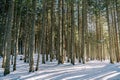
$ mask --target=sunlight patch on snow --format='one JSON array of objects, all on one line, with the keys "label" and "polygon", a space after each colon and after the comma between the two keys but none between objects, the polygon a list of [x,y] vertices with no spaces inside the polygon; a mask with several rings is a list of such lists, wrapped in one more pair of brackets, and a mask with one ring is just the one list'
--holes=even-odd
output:
[{"label": "sunlight patch on snow", "polygon": [[70,79],[79,78],[87,75],[78,75],[76,76],[67,77],[61,80],[66,80]]},{"label": "sunlight patch on snow", "polygon": [[116,73],[109,75],[101,79],[104,80],[108,80],[108,79],[116,76],[120,74],[120,73],[117,73],[116,71]]},{"label": "sunlight patch on snow", "polygon": [[120,67],[120,66],[118,67],[119,69]]},{"label": "sunlight patch on snow", "polygon": [[[30,80],[43,79],[47,77],[51,77],[57,75],[58,75],[72,71],[75,71],[73,70],[67,70],[69,71],[64,70],[64,71],[53,72],[49,73],[48,72],[44,72],[40,74],[38,74],[38,73],[34,75],[34,74],[22,77],[21,78],[21,79]],[[40,76],[35,76],[38,75]],[[32,76],[32,77],[31,78],[31,76]]]},{"label": "sunlight patch on snow", "polygon": [[37,73],[31,73],[20,77],[20,79],[28,78],[36,74]]},{"label": "sunlight patch on snow", "polygon": [[111,71],[113,72],[104,73],[96,77],[89,79],[92,80],[98,80],[98,79],[108,75],[116,73],[116,71]]},{"label": "sunlight patch on snow", "polygon": [[98,65],[94,66],[84,66],[85,69],[89,69],[96,68],[101,68],[106,66],[104,65]]}]

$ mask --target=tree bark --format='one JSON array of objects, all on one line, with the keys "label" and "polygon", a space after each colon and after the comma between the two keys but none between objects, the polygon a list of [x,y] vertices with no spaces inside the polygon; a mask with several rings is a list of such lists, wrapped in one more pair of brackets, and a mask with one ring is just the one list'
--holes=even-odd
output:
[{"label": "tree bark", "polygon": [[30,60],[29,65],[30,65],[29,72],[33,72],[34,70],[34,59],[33,59],[35,48],[35,22],[36,8],[36,0],[32,0],[32,5],[33,9],[32,7],[33,12],[32,13],[32,23],[30,35],[30,44],[29,42],[30,46],[30,55],[29,56]]},{"label": "tree bark", "polygon": [[4,75],[6,75],[10,73],[10,61],[11,47],[11,38],[12,32],[11,34],[13,24],[13,20],[14,10],[14,0],[9,0],[9,5],[8,3],[9,8],[8,11],[8,15],[6,25],[7,30],[6,35],[6,41],[5,46],[5,50],[6,54],[5,52],[6,56],[5,67],[4,71]]}]

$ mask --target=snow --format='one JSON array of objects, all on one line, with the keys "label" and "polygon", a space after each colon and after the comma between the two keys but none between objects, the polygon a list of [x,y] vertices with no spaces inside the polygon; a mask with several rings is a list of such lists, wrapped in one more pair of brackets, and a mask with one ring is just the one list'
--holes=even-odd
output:
[{"label": "snow", "polygon": [[[120,63],[110,64],[109,61],[105,60],[107,61],[98,61],[96,60],[87,62],[86,64],[77,63],[77,61],[75,65],[69,64],[71,63],[66,63],[58,65],[56,60],[53,60],[53,62],[46,62],[46,64],[41,64],[41,61],[39,67],[39,71],[36,71],[31,73],[27,72],[29,71],[29,65],[28,63],[24,63],[23,60],[19,60],[20,58],[20,56],[18,56],[17,59],[17,70],[13,72],[12,69],[12,65],[11,68],[11,73],[9,75],[5,76],[3,76],[3,71],[4,71],[2,67],[1,69],[2,62],[2,58],[0,58],[0,80],[120,80]],[[35,65],[36,63],[36,54],[34,58],[35,60]]]}]

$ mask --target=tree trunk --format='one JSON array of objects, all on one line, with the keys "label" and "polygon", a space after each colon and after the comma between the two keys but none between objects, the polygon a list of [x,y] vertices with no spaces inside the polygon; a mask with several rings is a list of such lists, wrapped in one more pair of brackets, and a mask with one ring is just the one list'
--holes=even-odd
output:
[{"label": "tree trunk", "polygon": [[106,8],[107,20],[108,28],[109,40],[109,49],[110,59],[110,63],[114,63],[113,59],[112,50],[112,42],[111,29],[111,24],[110,26],[111,22],[110,24],[109,11],[109,3],[111,3],[107,0],[106,1]]},{"label": "tree trunk", "polygon": [[14,0],[9,0],[9,5],[8,3],[9,8],[8,11],[8,15],[6,24],[7,28],[6,37],[5,49],[6,53],[6,57],[5,66],[4,75],[6,75],[10,73],[10,61],[11,47],[11,35],[12,33],[11,32],[13,24],[13,20],[14,10]]},{"label": "tree trunk", "polygon": [[74,66],[75,62],[75,41],[74,43],[75,37],[75,32],[74,19],[74,1],[72,0],[71,3],[71,62]]},{"label": "tree trunk", "polygon": [[87,28],[87,0],[83,0],[82,3],[82,30],[81,43],[81,55],[83,64],[85,64],[85,60],[86,62],[85,57],[85,49],[84,51],[85,47],[85,28]]},{"label": "tree trunk", "polygon": [[33,72],[34,70],[34,59],[33,59],[35,48],[35,18],[36,12],[35,14],[36,10],[36,0],[32,0],[32,8],[33,6],[32,11],[33,9],[32,16],[32,23],[30,35],[30,44],[29,42],[30,46],[30,55],[29,56],[30,60],[29,65],[30,65],[29,72]]}]

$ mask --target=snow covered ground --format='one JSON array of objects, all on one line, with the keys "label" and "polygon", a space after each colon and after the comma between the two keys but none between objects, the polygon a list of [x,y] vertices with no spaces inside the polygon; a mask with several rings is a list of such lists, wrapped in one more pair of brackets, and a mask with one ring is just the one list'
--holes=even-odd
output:
[{"label": "snow covered ground", "polygon": [[19,58],[18,56],[17,63],[17,70],[13,72],[12,69],[12,65],[11,68],[11,73],[9,75],[5,76],[3,76],[3,69],[1,68],[2,60],[1,58],[0,61],[0,80],[120,80],[120,63],[113,64],[109,64],[109,61],[102,61],[104,62],[96,61],[90,61],[85,64],[76,63],[76,65],[72,65],[69,63],[67,63],[59,65],[58,66],[57,61],[50,62],[46,62],[46,64],[42,64],[40,63],[39,69],[40,70],[32,73],[27,72],[29,71],[29,64],[27,63],[22,62],[24,61],[19,60]]}]

